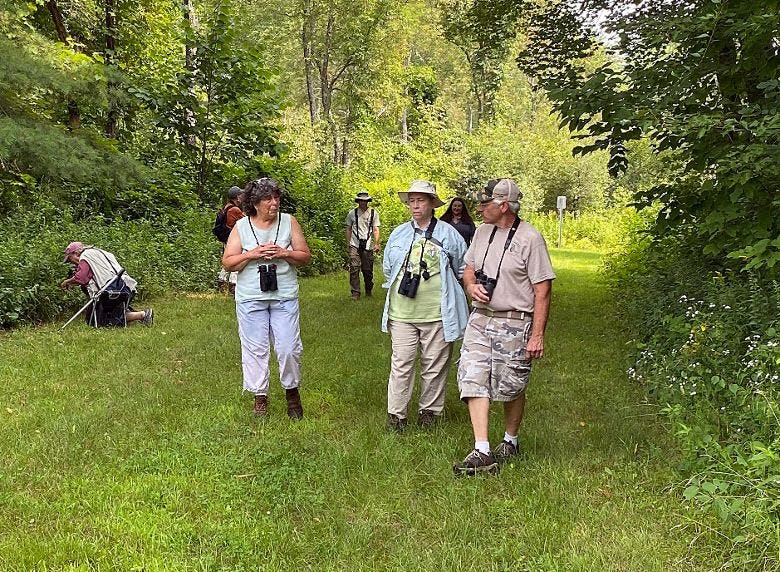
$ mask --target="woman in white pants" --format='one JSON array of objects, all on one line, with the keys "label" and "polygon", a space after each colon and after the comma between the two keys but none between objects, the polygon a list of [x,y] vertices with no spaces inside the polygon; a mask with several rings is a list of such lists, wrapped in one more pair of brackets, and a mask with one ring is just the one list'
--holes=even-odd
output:
[{"label": "woman in white pants", "polygon": [[235,296],[240,340],[241,340],[244,390],[254,394],[254,414],[261,417],[268,416],[269,360],[271,342],[278,359],[281,383],[286,392],[288,417],[298,420],[304,416],[299,392],[302,345],[300,338],[297,267],[310,262],[311,254],[299,224],[293,216],[280,212],[282,189],[272,178],[261,178],[248,183],[242,196],[242,208],[247,216],[237,221],[227,242],[222,261],[225,270],[238,273]]}]

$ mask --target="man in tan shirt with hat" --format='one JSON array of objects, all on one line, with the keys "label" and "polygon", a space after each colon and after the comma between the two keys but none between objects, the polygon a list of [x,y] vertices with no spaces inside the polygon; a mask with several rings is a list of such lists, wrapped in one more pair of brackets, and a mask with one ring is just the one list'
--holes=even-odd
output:
[{"label": "man in tan shirt with hat", "polygon": [[[474,475],[480,473],[497,473],[499,465],[519,452],[517,436],[524,410],[526,389],[533,359],[542,359],[544,352],[544,336],[550,302],[552,281],[555,277],[544,239],[536,229],[518,216],[521,193],[512,179],[489,181],[478,208],[485,224],[478,227],[465,257],[464,287],[473,300],[474,310],[470,316],[464,337],[458,371],[458,384],[461,398],[468,405],[475,441],[474,450],[453,468],[456,475]],[[491,401],[504,402],[505,434],[500,444],[491,451],[488,436],[488,415]]]},{"label": "man in tan shirt with hat", "polygon": [[369,207],[369,203],[373,200],[368,192],[360,191],[353,200],[357,203],[357,208],[350,210],[345,220],[346,238],[349,256],[349,268],[351,295],[353,300],[359,300],[361,292],[360,287],[360,274],[362,271],[366,297],[372,295],[374,258],[380,247],[380,236],[379,231],[380,223],[379,216],[375,209]]}]

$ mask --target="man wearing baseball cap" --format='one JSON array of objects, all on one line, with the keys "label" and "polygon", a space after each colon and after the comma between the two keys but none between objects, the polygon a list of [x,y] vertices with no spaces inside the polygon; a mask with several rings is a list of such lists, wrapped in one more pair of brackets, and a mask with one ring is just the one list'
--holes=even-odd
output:
[{"label": "man wearing baseball cap", "polygon": [[[472,242],[465,256],[464,287],[472,299],[474,307],[465,332],[457,376],[461,399],[468,405],[475,442],[473,451],[453,467],[456,476],[498,472],[500,465],[519,452],[517,434],[524,413],[525,395],[533,359],[542,359],[544,352],[544,336],[550,302],[552,281],[555,277],[545,241],[538,231],[517,215],[522,194],[512,179],[491,180],[486,186],[478,208],[485,223],[477,228]],[[504,406],[505,433],[499,445],[491,450],[488,434],[489,407],[492,401],[502,402]]]},{"label": "man wearing baseball cap", "polygon": [[356,194],[354,201],[358,204],[356,208],[349,211],[345,220],[346,238],[349,260],[349,277],[352,300],[358,301],[360,297],[360,275],[362,271],[366,296],[371,296],[373,288],[373,272],[375,254],[380,250],[380,235],[379,231],[380,223],[379,215],[374,208],[369,208],[369,204],[373,199],[366,190]]}]

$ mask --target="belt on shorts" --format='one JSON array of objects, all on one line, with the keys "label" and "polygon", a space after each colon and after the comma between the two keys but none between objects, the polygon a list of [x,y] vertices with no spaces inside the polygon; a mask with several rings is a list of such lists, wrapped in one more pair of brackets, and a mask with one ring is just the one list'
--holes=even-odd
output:
[{"label": "belt on shorts", "polygon": [[533,314],[529,312],[517,311],[496,311],[485,308],[480,308],[474,308],[474,312],[487,316],[509,319],[525,320],[527,318],[532,318]]}]

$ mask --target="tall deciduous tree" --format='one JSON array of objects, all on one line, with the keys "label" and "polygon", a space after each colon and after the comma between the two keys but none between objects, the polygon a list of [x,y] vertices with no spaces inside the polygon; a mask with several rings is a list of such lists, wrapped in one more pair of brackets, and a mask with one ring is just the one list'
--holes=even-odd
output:
[{"label": "tall deciduous tree", "polygon": [[495,114],[495,98],[502,81],[502,69],[511,43],[517,32],[518,21],[526,8],[526,1],[519,0],[440,0],[441,20],[444,36],[462,51],[467,61],[471,74],[471,89],[474,99],[474,106],[469,102],[469,132],[478,125],[480,121],[491,121]]},{"label": "tall deciduous tree", "polygon": [[239,36],[234,6],[227,2],[219,1],[211,14],[195,29],[189,28],[187,42],[193,49],[191,57],[168,92],[165,101],[158,108],[160,115],[159,125],[167,132],[178,134],[178,140],[186,144],[187,170],[194,173],[194,188],[199,195],[206,196],[210,179],[217,168],[228,164],[246,166],[254,156],[266,153],[276,154],[279,150],[272,124],[278,113],[278,105],[272,91],[273,72],[266,66],[263,52],[257,43]]},{"label": "tall deciduous tree", "polygon": [[380,50],[385,26],[399,4],[398,0],[302,0],[300,23],[303,59],[307,98],[312,126],[322,119],[326,124],[332,162],[339,164],[348,164],[350,158],[349,139],[361,105],[361,93],[371,80],[375,72],[374,64]]},{"label": "tall deciduous tree", "polygon": [[[572,130],[583,130],[588,142],[576,151],[584,153],[606,148],[611,152],[610,169],[615,175],[625,169],[628,159],[625,142],[649,136],[658,151],[673,152],[680,163],[677,175],[636,196],[639,207],[661,202],[662,208],[654,226],[657,233],[684,232],[695,246],[721,264],[736,258],[746,267],[780,268],[780,65],[780,3],[776,0],[754,0],[747,2],[724,0],[624,0],[617,2],[594,0],[573,5],[562,2],[550,5],[534,20],[529,47],[519,60],[523,69],[539,78],[565,122]],[[612,57],[595,69],[588,69],[585,59],[599,49],[596,33],[610,38]],[[600,27],[588,29],[582,18],[588,9],[602,15]]]},{"label": "tall deciduous tree", "polygon": [[[70,40],[66,25],[64,16],[56,0],[47,0],[46,7],[51,16],[58,40],[66,46],[70,46]],[[74,99],[69,99],[67,103],[68,115],[68,127],[71,129],[76,129],[80,127],[81,123],[81,116],[78,104]]]}]

